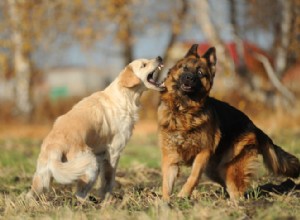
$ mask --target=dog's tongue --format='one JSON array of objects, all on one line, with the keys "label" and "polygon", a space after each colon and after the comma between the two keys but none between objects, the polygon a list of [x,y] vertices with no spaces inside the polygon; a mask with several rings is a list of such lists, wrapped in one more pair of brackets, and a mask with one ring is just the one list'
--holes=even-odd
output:
[{"label": "dog's tongue", "polygon": [[153,74],[151,78],[149,78],[149,82],[154,83],[152,84],[157,84],[156,80],[154,79]]}]

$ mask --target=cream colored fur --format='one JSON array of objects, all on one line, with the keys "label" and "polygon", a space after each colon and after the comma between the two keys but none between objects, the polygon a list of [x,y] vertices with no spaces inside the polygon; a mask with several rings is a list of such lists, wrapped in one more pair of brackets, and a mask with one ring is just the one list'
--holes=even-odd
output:
[{"label": "cream colored fur", "polygon": [[52,176],[58,182],[64,184],[69,184],[78,179],[78,189],[76,195],[80,198],[85,198],[99,175],[101,179],[101,187],[99,191],[99,195],[102,199],[106,193],[111,193],[114,182],[116,169],[120,155],[131,135],[134,125],[138,118],[139,102],[142,93],[148,88],[158,90],[163,89],[150,83],[147,80],[148,75],[161,65],[161,61],[159,58],[150,60],[142,59],[136,60],[129,64],[111,84],[103,91],[97,92],[85,98],[78,103],[68,112],[58,118],[55,122],[51,131],[42,143],[41,150],[37,163],[37,168],[33,178],[32,186],[30,191],[27,195],[28,198],[34,197],[42,193],[44,189],[48,189]]}]

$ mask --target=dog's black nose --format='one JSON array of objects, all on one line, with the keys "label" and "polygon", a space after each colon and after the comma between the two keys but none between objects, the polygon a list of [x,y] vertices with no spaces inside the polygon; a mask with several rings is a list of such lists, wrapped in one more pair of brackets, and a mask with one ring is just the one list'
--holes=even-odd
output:
[{"label": "dog's black nose", "polygon": [[196,79],[196,75],[192,73],[184,73],[181,77],[182,81],[184,82],[191,83],[195,82]]},{"label": "dog's black nose", "polygon": [[159,56],[155,59],[159,62],[162,62],[164,60]]}]

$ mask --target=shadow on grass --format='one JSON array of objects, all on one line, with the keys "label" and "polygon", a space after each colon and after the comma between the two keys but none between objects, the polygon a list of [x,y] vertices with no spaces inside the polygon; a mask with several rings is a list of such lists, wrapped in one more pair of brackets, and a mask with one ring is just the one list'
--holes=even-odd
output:
[{"label": "shadow on grass", "polygon": [[[279,184],[268,183],[263,185],[258,186],[256,190],[254,191],[258,192],[258,195],[255,195],[261,197],[267,197],[271,195],[269,194],[275,193],[273,194],[281,195],[288,194],[292,192],[299,191],[299,194],[297,194],[297,197],[300,197],[300,184],[295,183],[292,179],[288,179],[283,182]],[[253,191],[245,194],[245,198],[254,197],[254,193]]]}]

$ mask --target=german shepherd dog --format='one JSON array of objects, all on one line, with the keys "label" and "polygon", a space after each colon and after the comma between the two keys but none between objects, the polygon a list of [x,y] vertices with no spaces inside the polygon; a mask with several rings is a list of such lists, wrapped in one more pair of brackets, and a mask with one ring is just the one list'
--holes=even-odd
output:
[{"label": "german shepherd dog", "polygon": [[243,196],[255,171],[258,155],[262,154],[265,166],[275,174],[295,178],[299,176],[300,168],[299,159],[285,151],[274,143],[263,131],[256,127],[250,119],[242,112],[226,103],[213,98],[209,96],[216,70],[216,53],[214,47],[208,49],[203,56],[199,56],[197,52],[198,45],[193,45],[185,56],[170,69],[165,81],[166,90],[161,92],[161,102],[158,109],[159,137],[159,143],[162,153],[163,199],[169,202],[175,180],[179,171],[179,165],[183,164],[192,166],[190,175],[178,195],[180,197],[189,197],[196,186],[203,172],[211,179],[224,187],[233,201]]}]

